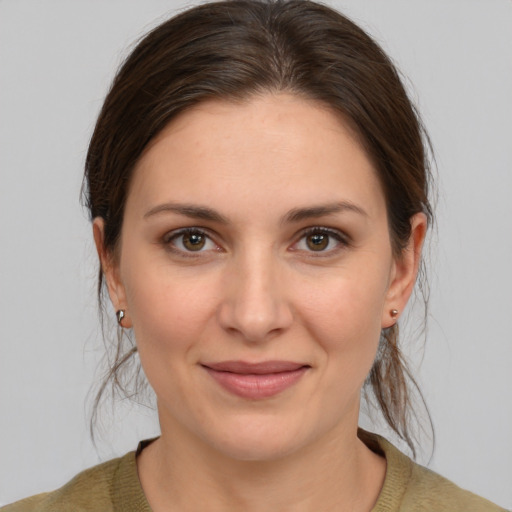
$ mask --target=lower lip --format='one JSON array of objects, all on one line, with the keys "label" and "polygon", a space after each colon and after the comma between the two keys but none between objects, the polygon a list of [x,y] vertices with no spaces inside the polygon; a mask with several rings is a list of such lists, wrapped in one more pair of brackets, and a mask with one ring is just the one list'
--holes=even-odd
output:
[{"label": "lower lip", "polygon": [[204,367],[208,372],[224,389],[233,394],[246,399],[265,399],[277,395],[297,383],[306,372],[309,367],[302,367],[292,371],[264,374],[244,374],[219,371]]}]

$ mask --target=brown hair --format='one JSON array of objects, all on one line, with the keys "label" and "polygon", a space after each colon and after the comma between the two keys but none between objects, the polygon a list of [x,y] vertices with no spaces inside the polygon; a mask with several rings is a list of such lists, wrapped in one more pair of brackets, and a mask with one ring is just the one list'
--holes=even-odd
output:
[{"label": "brown hair", "polygon": [[[84,196],[91,218],[102,217],[105,223],[104,238],[105,249],[114,254],[121,230],[127,193],[133,169],[147,145],[176,115],[206,99],[243,100],[257,94],[284,91],[322,102],[350,123],[373,161],[386,197],[391,241],[396,255],[400,255],[410,236],[410,219],[415,213],[424,212],[430,221],[432,213],[428,198],[430,175],[427,154],[428,140],[420,120],[405,91],[395,67],[377,44],[360,28],[344,16],[328,7],[306,0],[227,0],[198,6],[185,11],[160,25],[142,39],[120,68],[103,105],[90,143],[85,166]],[[408,419],[411,405],[408,381],[417,387],[406,366],[399,348],[397,326],[383,331],[379,352],[367,381],[387,423],[414,450]],[[119,342],[108,377],[114,386],[119,384],[117,371],[130,360],[136,349],[124,353]],[[103,283],[100,269],[98,292],[101,304]],[[106,380],[98,393],[96,405],[107,384]]]}]

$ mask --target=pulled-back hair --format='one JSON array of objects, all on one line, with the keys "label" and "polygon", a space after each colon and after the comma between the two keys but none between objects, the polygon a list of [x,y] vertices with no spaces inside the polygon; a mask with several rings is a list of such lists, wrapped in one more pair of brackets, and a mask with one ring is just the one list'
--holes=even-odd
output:
[{"label": "pulled-back hair", "polygon": [[[185,11],[163,23],[143,37],[118,71],[99,115],[86,158],[84,196],[91,218],[101,217],[104,221],[104,247],[114,256],[120,235],[127,195],[134,168],[149,142],[163,130],[177,115],[205,100],[245,101],[259,94],[284,92],[315,100],[327,106],[351,126],[374,165],[386,199],[390,237],[395,256],[399,257],[411,234],[410,217],[423,211],[431,222],[432,213],[428,197],[430,175],[428,161],[428,137],[392,63],[382,50],[361,28],[333,9],[308,0],[228,0],[201,5]],[[398,345],[398,326],[383,330],[378,354],[367,380],[366,387],[379,406],[387,423],[414,450],[409,421],[411,403],[410,384],[417,387],[407,368]],[[98,395],[96,404],[108,384],[121,385],[118,374],[132,360],[137,348],[124,352],[119,339],[112,365]],[[100,303],[103,295],[103,277],[100,269],[98,288]]]}]

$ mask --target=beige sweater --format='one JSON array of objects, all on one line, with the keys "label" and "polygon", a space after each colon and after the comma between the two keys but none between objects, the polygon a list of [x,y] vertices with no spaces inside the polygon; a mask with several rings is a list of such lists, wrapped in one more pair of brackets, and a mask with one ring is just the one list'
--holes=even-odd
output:
[{"label": "beige sweater", "polygon": [[[505,510],[488,501],[458,487],[449,481],[426,468],[415,463],[383,438],[374,434],[365,433],[360,436],[371,449],[386,456],[387,469],[383,487],[372,512],[505,512]],[[152,512],[139,482],[136,465],[136,452],[131,452],[124,456],[107,462],[82,472],[61,488],[53,492],[40,494],[1,508],[1,512]],[[145,443],[140,443],[138,451],[142,449]]]}]

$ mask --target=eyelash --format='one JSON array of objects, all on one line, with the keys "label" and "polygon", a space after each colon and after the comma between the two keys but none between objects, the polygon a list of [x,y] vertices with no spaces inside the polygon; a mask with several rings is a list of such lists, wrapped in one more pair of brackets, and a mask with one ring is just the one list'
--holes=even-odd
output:
[{"label": "eyelash", "polygon": [[207,231],[202,228],[194,227],[189,228],[184,228],[167,233],[163,238],[162,242],[165,247],[172,252],[182,257],[195,258],[199,257],[201,253],[206,251],[188,251],[177,248],[173,242],[186,235],[192,236],[193,235],[197,235],[203,237],[208,241],[212,242],[216,245],[211,235]]},{"label": "eyelash", "polygon": [[[309,253],[308,257],[325,257],[330,256],[339,251],[350,246],[350,242],[348,236],[337,230],[330,228],[318,226],[314,226],[302,231],[296,242],[292,246],[298,245],[301,241],[309,236],[316,235],[327,235],[330,239],[334,239],[340,246],[326,251],[322,250],[321,251],[305,250],[305,252]],[[185,228],[167,233],[163,238],[162,243],[170,251],[183,257],[194,258],[200,257],[201,253],[206,252],[202,250],[194,251],[189,251],[177,248],[174,242],[181,237],[187,235],[191,236],[196,235],[203,237],[208,241],[213,242],[217,247],[217,252],[222,252],[222,249],[217,245],[208,231],[203,228],[195,227]],[[302,249],[291,249],[297,251]]]},{"label": "eyelash", "polygon": [[309,257],[329,257],[350,246],[350,242],[347,235],[337,230],[330,228],[318,226],[311,227],[302,232],[298,240],[294,245],[296,245],[301,241],[312,235],[326,235],[330,238],[335,240],[340,246],[324,251],[307,251]]}]

